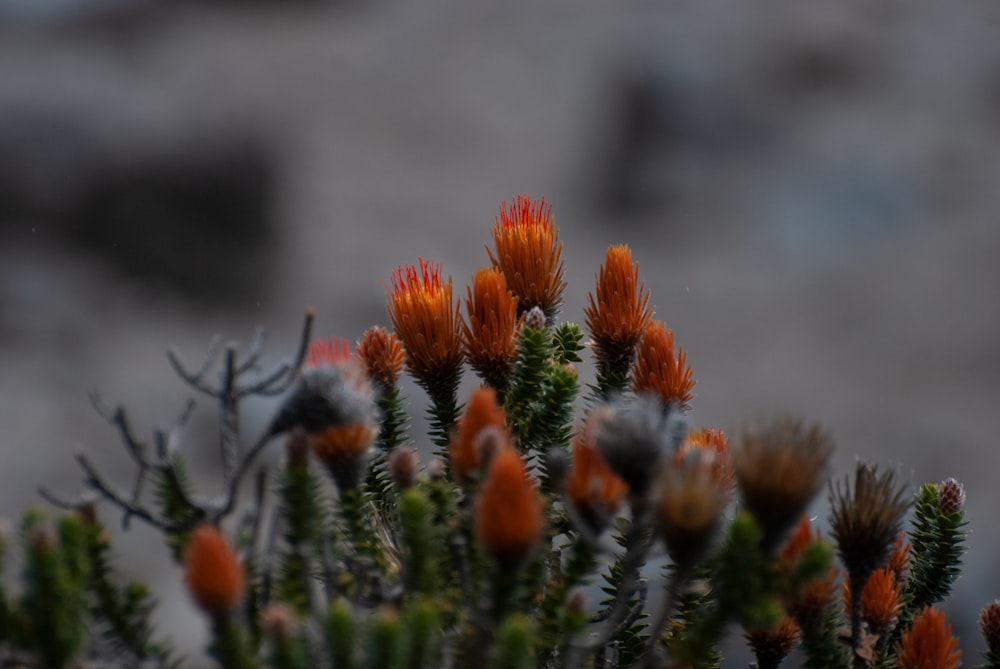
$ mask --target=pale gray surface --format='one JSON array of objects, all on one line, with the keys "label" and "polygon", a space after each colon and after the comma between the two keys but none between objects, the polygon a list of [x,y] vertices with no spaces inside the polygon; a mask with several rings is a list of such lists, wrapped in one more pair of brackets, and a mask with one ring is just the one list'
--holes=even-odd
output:
[{"label": "pale gray surface", "polygon": [[[789,0],[646,3],[553,2],[309,4],[291,10],[186,8],[168,12],[113,39],[106,33],[8,25],[0,36],[0,113],[23,109],[73,119],[117,151],[162,145],[184,138],[242,133],[262,138],[277,159],[279,240],[268,287],[244,310],[195,306],[168,290],[124,276],[63,244],[64,230],[24,217],[3,221],[0,254],[0,452],[5,460],[4,515],[17,516],[40,481],[68,493],[77,490],[71,452],[81,446],[110,468],[126,464],[112,432],[90,409],[85,393],[97,387],[108,401],[126,400],[139,426],[170,423],[189,395],[167,368],[163,351],[172,344],[196,362],[214,332],[246,342],[258,322],[272,331],[272,361],[292,350],[305,305],[319,307],[318,331],[356,338],[370,322],[387,324],[382,285],[396,265],[424,256],[442,260],[459,296],[474,270],[488,261],[483,246],[500,200],[525,191],[551,200],[564,242],[569,283],[564,317],[582,321],[582,306],[608,243],[630,243],[658,312],[687,351],[697,379],[694,422],[731,428],[760,415],[793,410],[827,425],[837,437],[839,473],[860,456],[895,464],[914,483],[953,475],[967,484],[973,539],[968,571],[950,608],[972,665],[982,644],[972,626],[979,607],[1000,594],[1000,538],[990,524],[997,505],[998,435],[1000,188],[1000,6],[993,3],[800,3]],[[606,182],[620,78],[636,77],[669,94],[673,136],[641,158],[634,174],[640,205],[630,210],[600,207],[596,185]],[[188,610],[177,572],[159,560],[147,560],[150,532],[134,532],[118,545],[132,571],[159,582],[170,627],[193,644],[202,622]],[[204,403],[189,436],[194,459],[214,459],[213,409]],[[804,85],[794,65],[806,50],[834,63],[823,85]],[[266,420],[267,406],[245,416],[249,434]],[[417,414],[424,396],[411,390]]]}]

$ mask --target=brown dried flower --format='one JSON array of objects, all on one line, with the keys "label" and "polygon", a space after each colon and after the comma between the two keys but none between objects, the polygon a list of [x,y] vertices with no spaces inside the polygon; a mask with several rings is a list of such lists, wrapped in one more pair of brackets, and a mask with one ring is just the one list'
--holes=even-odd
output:
[{"label": "brown dried flower", "polygon": [[768,423],[757,429],[747,430],[743,435],[740,448],[733,453],[733,466],[740,491],[746,507],[756,518],[764,533],[762,546],[766,550],[773,550],[781,544],[788,531],[804,512],[826,479],[828,463],[833,449],[832,440],[816,425],[805,426],[799,419],[783,418]]},{"label": "brown dried flower", "polygon": [[871,574],[888,560],[901,527],[903,517],[910,505],[903,488],[897,488],[894,471],[880,472],[874,464],[858,463],[853,487],[847,482],[842,485],[831,486],[831,506],[830,521],[832,533],[837,543],[838,552],[850,578],[852,592],[859,591]]},{"label": "brown dried flower", "polygon": [[664,541],[669,555],[678,567],[692,567],[704,558],[714,541],[729,499],[729,491],[726,485],[715,476],[711,462],[698,452],[693,452],[680,464],[668,463],[661,467],[655,502],[655,518],[657,530]]},{"label": "brown dried flower", "polygon": [[990,653],[1000,656],[1000,600],[995,600],[982,609],[979,619],[979,626]]}]

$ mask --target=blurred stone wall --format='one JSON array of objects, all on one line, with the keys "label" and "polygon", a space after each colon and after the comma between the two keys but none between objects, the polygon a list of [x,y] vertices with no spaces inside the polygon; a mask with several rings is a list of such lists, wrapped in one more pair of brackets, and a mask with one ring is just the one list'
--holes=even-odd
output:
[{"label": "blurred stone wall", "polygon": [[[837,438],[840,475],[859,457],[895,464],[914,483],[954,476],[967,483],[972,534],[969,568],[949,606],[971,663],[982,647],[974,623],[979,607],[1000,594],[1000,537],[988,523],[997,504],[1000,350],[1000,226],[1000,35],[1000,7],[992,3],[846,2],[830,6],[782,0],[610,4],[595,2],[251,2],[7,2],[0,3],[0,446],[4,468],[3,515],[16,518],[40,482],[70,495],[78,487],[71,453],[82,447],[111,472],[128,472],[114,433],[90,408],[86,393],[97,388],[107,402],[126,400],[139,427],[173,422],[190,393],[168,370],[163,351],[173,344],[195,365],[215,332],[245,343],[258,323],[270,330],[271,362],[291,353],[305,306],[319,308],[318,332],[355,338],[371,323],[387,324],[382,286],[394,267],[422,256],[441,260],[460,294],[474,270],[488,262],[483,247],[500,200],[522,192],[548,197],[562,233],[569,284],[564,317],[582,321],[582,306],[608,243],[630,243],[658,312],[687,351],[698,382],[693,421],[733,431],[757,416],[792,411],[825,423]],[[148,561],[149,531],[137,529],[122,537],[121,552],[133,571],[157,579],[171,631],[197,649],[200,621],[190,615],[177,573],[168,563]],[[186,443],[209,494],[217,458],[212,406],[201,402]],[[243,415],[248,435],[261,426],[272,407],[260,402]],[[410,387],[414,414],[422,414],[423,395]]]}]

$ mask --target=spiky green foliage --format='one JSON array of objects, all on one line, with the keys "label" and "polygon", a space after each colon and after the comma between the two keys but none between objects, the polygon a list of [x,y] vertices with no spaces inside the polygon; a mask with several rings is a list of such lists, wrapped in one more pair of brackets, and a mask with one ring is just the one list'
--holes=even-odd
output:
[{"label": "spiky green foliage", "polygon": [[404,407],[399,387],[393,387],[378,397],[377,401],[380,412],[379,434],[371,460],[365,486],[378,505],[381,513],[388,514],[392,512],[395,498],[391,491],[392,483],[389,479],[387,468],[388,458],[395,449],[407,442],[406,432],[409,419]]},{"label": "spiky green foliage", "polygon": [[323,628],[327,649],[333,665],[336,669],[353,669],[357,666],[355,658],[356,654],[355,646],[357,625],[355,621],[355,615],[350,604],[344,598],[339,598],[331,603],[326,613]]},{"label": "spiky green foliage", "polygon": [[420,595],[433,596],[440,586],[441,581],[439,572],[444,556],[442,549],[445,537],[433,523],[433,508],[424,491],[414,487],[403,492],[400,498],[399,513],[401,536],[404,551],[403,556],[403,574],[406,592],[414,596]]},{"label": "spiky green foliage", "polygon": [[534,665],[532,649],[533,645],[533,632],[531,622],[526,616],[519,614],[513,614],[504,620],[499,626],[494,652],[494,656],[490,664],[491,669],[531,669]]},{"label": "spiky green foliage", "polygon": [[443,627],[439,607],[431,597],[418,597],[410,602],[403,612],[403,623],[405,631],[405,656],[407,669],[436,669],[441,666],[441,650],[443,639]]},{"label": "spiky green foliage", "polygon": [[283,543],[277,588],[277,594],[280,600],[290,605],[302,615],[312,611],[315,570],[322,555],[322,537],[326,516],[320,492],[322,484],[305,459],[295,459],[287,464],[282,472],[279,493],[279,504]]},{"label": "spiky green foliage", "polygon": [[[167,457],[171,458],[170,466],[159,469],[156,474],[154,497],[164,518],[177,525],[193,524],[197,519],[197,511],[188,504],[193,487],[190,481],[185,461],[181,453],[174,453]],[[179,562],[182,550],[187,538],[185,533],[169,532],[164,534],[164,539],[170,549],[173,559]]]}]

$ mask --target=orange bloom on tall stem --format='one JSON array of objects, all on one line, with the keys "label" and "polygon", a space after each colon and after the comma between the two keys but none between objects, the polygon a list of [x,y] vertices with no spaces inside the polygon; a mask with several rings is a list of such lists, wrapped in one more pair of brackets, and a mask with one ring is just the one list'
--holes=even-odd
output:
[{"label": "orange bloom on tall stem", "polygon": [[448,449],[451,469],[456,481],[461,484],[466,485],[475,481],[479,471],[485,465],[484,458],[490,454],[483,450],[496,443],[489,441],[498,436],[505,446],[509,437],[505,413],[498,403],[496,393],[492,388],[479,388],[470,395],[468,402],[453,434]]},{"label": "orange bloom on tall stem", "polygon": [[440,263],[428,262],[420,258],[418,267],[403,265],[392,273],[392,287],[387,306],[395,331],[405,348],[406,367],[424,387],[434,394],[452,392],[457,383],[464,355],[461,338],[460,318],[457,306],[453,303],[451,279],[443,281]]},{"label": "orange bloom on tall stem", "polygon": [[631,252],[627,245],[614,245],[607,249],[605,261],[598,273],[595,292],[588,294],[588,304],[585,308],[585,323],[593,339],[593,347],[601,373],[606,374],[613,373],[626,374],[635,354],[635,347],[643,336],[643,332],[652,317],[653,311],[648,305],[650,295],[638,278],[638,264],[633,262]]},{"label": "orange bloom on tall stem", "polygon": [[504,448],[494,457],[476,502],[474,519],[476,537],[485,552],[503,568],[512,569],[523,565],[539,545],[543,531],[543,502],[534,485],[529,478],[519,453],[510,448]]},{"label": "orange bloom on tall stem", "polygon": [[897,669],[956,669],[960,666],[961,652],[958,648],[958,639],[952,635],[952,626],[947,624],[943,613],[932,606],[927,606],[917,613],[910,628],[904,633],[897,647]]},{"label": "orange bloom on tall stem", "polygon": [[659,396],[664,403],[679,405],[682,409],[687,410],[693,397],[692,391],[695,384],[691,370],[686,361],[686,353],[679,347],[675,350],[673,333],[663,322],[652,321],[644,329],[632,369],[632,387],[635,392],[650,392]]},{"label": "orange bloom on tall stem", "polygon": [[404,350],[402,344],[396,335],[382,327],[374,326],[366,330],[356,348],[357,355],[364,365],[368,377],[379,390],[384,393],[396,386],[400,379],[404,363]]},{"label": "orange bloom on tall stem", "polygon": [[467,319],[462,323],[466,355],[472,367],[489,385],[502,390],[507,386],[516,350],[516,331],[519,323],[517,314],[518,300],[508,289],[507,282],[503,272],[493,267],[478,270],[467,290],[466,307]]},{"label": "orange bloom on tall stem", "polygon": [[217,619],[223,619],[235,610],[243,597],[245,589],[245,577],[243,568],[236,556],[216,527],[204,523],[193,531],[184,549],[183,560],[186,584],[194,600],[201,609]]},{"label": "orange bloom on tall stem", "polygon": [[502,271],[512,292],[518,299],[518,314],[522,315],[534,307],[539,307],[551,323],[562,303],[562,295],[566,285],[561,257],[562,244],[558,241],[558,231],[554,224],[550,206],[543,199],[533,200],[525,195],[518,195],[509,206],[506,201],[502,203],[493,230],[495,252],[487,247],[487,251],[494,267]]},{"label": "orange bloom on tall stem", "polygon": [[595,532],[600,532],[608,523],[621,506],[628,491],[628,487],[608,466],[591,441],[590,430],[586,425],[573,441],[572,465],[565,482],[566,494],[573,506],[584,522]]}]

